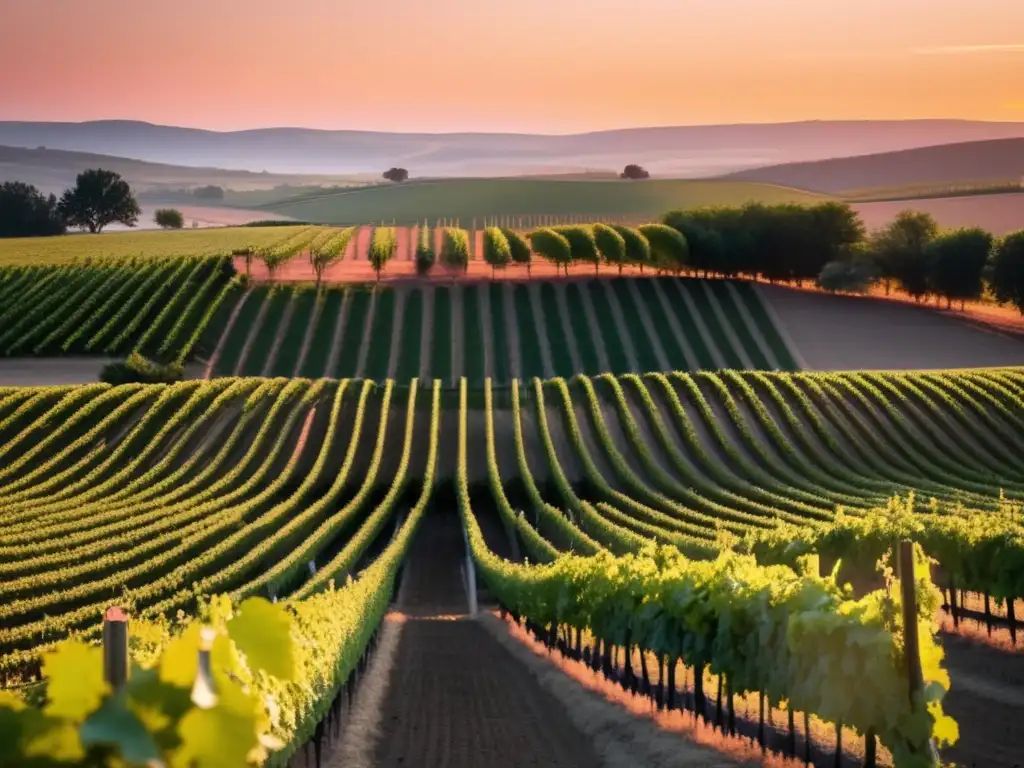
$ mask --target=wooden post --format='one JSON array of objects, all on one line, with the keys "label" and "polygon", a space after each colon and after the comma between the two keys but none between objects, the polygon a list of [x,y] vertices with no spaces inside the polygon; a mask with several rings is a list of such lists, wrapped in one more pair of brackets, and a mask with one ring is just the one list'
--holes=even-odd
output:
[{"label": "wooden post", "polygon": [[103,642],[103,668],[104,678],[115,692],[121,689],[127,680],[128,676],[128,621],[127,616],[119,606],[112,606],[105,612],[102,636]]},{"label": "wooden post", "polygon": [[[923,691],[923,675],[920,658],[920,646],[916,599],[913,541],[904,540],[899,543],[899,574],[901,590],[904,631],[904,644],[909,684],[908,694],[913,707],[916,699]],[[929,740],[926,748],[930,755],[932,765],[938,765],[938,755],[933,742]]]}]

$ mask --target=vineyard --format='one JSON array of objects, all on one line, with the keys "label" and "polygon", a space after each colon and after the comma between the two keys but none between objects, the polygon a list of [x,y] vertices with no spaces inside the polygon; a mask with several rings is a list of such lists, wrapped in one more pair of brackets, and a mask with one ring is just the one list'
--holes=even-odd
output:
[{"label": "vineyard", "polygon": [[[135,617],[146,657],[171,652],[175,631],[160,618],[200,613],[210,594],[281,601],[296,618],[294,635],[318,643],[293,684],[261,677],[289,711],[271,729],[282,746],[272,759],[279,765],[309,740],[365,649],[386,608],[400,563],[417,527],[457,508],[484,586],[508,611],[602,664],[619,665],[618,647],[639,655],[622,673],[653,686],[731,731],[744,728],[741,702],[761,698],[761,713],[788,713],[791,733],[832,733],[818,748],[840,752],[877,740],[880,760],[917,766],[929,737],[940,742],[956,734],[938,702],[949,685],[933,635],[933,613],[941,600],[920,560],[919,611],[925,700],[910,702],[899,615],[872,566],[899,538],[910,538],[939,562],[933,575],[953,610],[962,591],[984,596],[989,620],[1014,628],[1024,591],[1020,507],[1024,476],[1014,459],[1024,445],[1024,375],[1014,368],[924,374],[741,372],[604,375],[529,381],[444,391],[441,381],[230,377],[174,384],[0,389],[0,570],[0,672],[8,687],[22,687],[41,673],[41,655],[66,637],[98,640],[103,610],[115,600]],[[959,756],[972,757],[998,716],[962,735]],[[829,575],[837,556],[857,592],[844,594]],[[949,706],[958,701],[955,669]]]},{"label": "vineyard", "polygon": [[230,293],[208,329],[203,344],[209,350],[216,331],[223,329],[210,363],[210,376],[264,376],[440,380],[451,388],[463,376],[476,389],[487,379],[502,387],[514,379],[549,378],[584,373],[747,368],[791,370],[798,366],[754,285],[744,282],[665,278],[642,278],[421,286],[412,285],[331,287],[319,293],[311,286],[260,286]]}]

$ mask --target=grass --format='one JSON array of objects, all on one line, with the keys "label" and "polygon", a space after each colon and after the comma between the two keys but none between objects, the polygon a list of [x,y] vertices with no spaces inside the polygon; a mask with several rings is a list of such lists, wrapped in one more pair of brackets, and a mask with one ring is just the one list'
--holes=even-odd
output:
[{"label": "grass", "polygon": [[367,355],[364,377],[377,380],[387,379],[393,330],[396,299],[394,290],[387,288],[378,289],[377,303],[369,339],[369,349]]},{"label": "grass", "polygon": [[598,330],[603,339],[611,372],[617,374],[628,373],[631,369],[625,349],[629,336],[626,330],[618,328],[611,306],[610,300],[600,280],[594,280],[586,284],[593,304],[598,326]]},{"label": "grass", "polygon": [[240,311],[215,367],[214,376],[232,376],[239,360],[248,335],[264,301],[268,300],[269,287],[260,287],[254,289]]},{"label": "grass", "polygon": [[967,181],[955,183],[943,182],[877,187],[844,191],[839,195],[842,199],[852,202],[871,202],[894,201],[1015,193],[1024,192],[1024,185],[1018,177],[1013,179]]},{"label": "grass", "polygon": [[681,288],[688,292],[701,316],[714,344],[722,356],[726,368],[741,369],[745,367],[736,351],[729,342],[726,331],[713,310],[710,299],[704,289],[704,285],[697,281],[685,280],[680,283]]},{"label": "grass", "polygon": [[691,368],[692,362],[688,360],[683,348],[673,331],[670,322],[653,281],[649,279],[637,280],[637,288],[650,316],[671,370],[687,370]]},{"label": "grass", "polygon": [[695,320],[683,298],[682,293],[685,289],[682,281],[673,281],[665,284],[663,288],[667,293],[668,302],[675,310],[678,322],[689,342],[697,359],[694,363],[698,369],[711,370],[717,368],[703,335],[698,331]]},{"label": "grass", "polygon": [[549,282],[544,282],[539,286],[540,292],[540,307],[544,320],[545,331],[548,336],[555,376],[570,378],[575,372],[573,368],[573,362],[561,315],[558,309],[555,285]]},{"label": "grass", "polygon": [[398,358],[396,380],[404,383],[418,377],[420,368],[421,338],[421,328],[423,321],[423,293],[421,289],[412,289],[407,295],[400,338],[401,347]]},{"label": "grass", "polygon": [[433,377],[442,380],[446,385],[452,382],[452,321],[451,290],[446,287],[437,287],[434,294],[434,308],[431,371]]},{"label": "grass", "polygon": [[627,217],[638,221],[655,219],[669,209],[726,204],[740,204],[753,200],[765,202],[813,202],[826,199],[821,195],[768,184],[734,181],[658,179],[639,182],[617,181],[577,181],[520,178],[516,179],[459,179],[413,182],[398,185],[366,187],[318,193],[263,207],[270,214],[287,215],[301,220],[337,224],[355,224],[384,221],[405,225],[441,218],[457,219],[461,226],[470,226],[474,217],[480,227],[485,216],[568,215],[591,217]]},{"label": "grass", "polygon": [[740,282],[735,284],[735,288],[744,301],[750,313],[779,364],[783,370],[796,370],[798,367],[789,350],[755,290],[750,284]]},{"label": "grass", "polygon": [[364,334],[364,329],[372,299],[371,290],[357,287],[351,289],[353,293],[350,299],[351,304],[342,333],[341,348],[336,370],[329,374],[336,378],[354,378],[357,373],[358,362]]},{"label": "grass", "polygon": [[463,288],[464,334],[464,355],[463,359],[466,376],[471,387],[478,388],[483,386],[485,375],[485,353],[483,333],[483,322],[480,309],[479,292],[487,288],[470,285]]},{"label": "grass", "polygon": [[292,292],[282,288],[277,288],[268,299],[270,303],[260,325],[255,331],[256,335],[244,362],[242,374],[246,376],[261,376],[273,347],[280,325],[283,321],[288,303],[292,300]]},{"label": "grass", "polygon": [[120,231],[97,234],[72,234],[50,237],[0,239],[0,266],[28,264],[61,264],[84,258],[155,258],[186,255],[205,255],[210,256],[230,254],[233,250],[251,246],[260,247],[288,239],[307,227],[301,226],[287,227],[240,227],[166,231],[158,230],[136,231]]},{"label": "grass", "polygon": [[572,282],[565,285],[566,299],[569,318],[573,334],[577,340],[577,346],[580,357],[581,372],[588,374],[596,374],[601,373],[600,360],[592,334],[592,330],[588,324],[579,283]]},{"label": "grass", "polygon": [[492,320],[492,376],[495,381],[501,383],[508,382],[510,378],[509,371],[510,350],[508,330],[506,325],[505,292],[502,285],[492,282],[487,289],[490,293],[490,308]]},{"label": "grass", "polygon": [[659,370],[663,367],[660,364],[652,341],[648,335],[640,313],[644,310],[637,305],[625,279],[611,279],[609,284],[622,309],[626,324],[626,330],[632,341],[641,370]]},{"label": "grass", "polygon": [[519,337],[521,354],[521,376],[523,380],[529,380],[534,377],[547,377],[544,367],[540,344],[539,330],[535,325],[528,285],[516,284],[514,288],[514,304],[516,323]]},{"label": "grass", "polygon": [[313,334],[307,356],[299,372],[301,377],[317,378],[325,375],[325,371],[330,354],[332,341],[343,299],[343,290],[330,290],[321,297],[322,305]]},{"label": "grass", "polygon": [[294,304],[292,315],[276,357],[271,366],[270,375],[290,377],[294,374],[305,336],[315,308],[317,298],[315,289],[308,287],[295,289],[293,298]]},{"label": "grass", "polygon": [[738,305],[726,284],[720,281],[710,281],[708,286],[712,293],[718,300],[725,314],[731,321],[734,332],[755,368],[760,369],[768,369],[772,367],[766,355],[754,338],[751,332],[742,319]]}]

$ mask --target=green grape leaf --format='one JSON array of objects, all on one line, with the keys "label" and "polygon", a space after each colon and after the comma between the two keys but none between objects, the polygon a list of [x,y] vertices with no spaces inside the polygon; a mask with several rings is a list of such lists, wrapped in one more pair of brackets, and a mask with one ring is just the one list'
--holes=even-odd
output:
[{"label": "green grape leaf", "polygon": [[246,599],[240,606],[238,614],[228,622],[229,635],[236,645],[245,655],[252,670],[261,669],[279,679],[289,681],[294,678],[295,664],[290,633],[292,620],[284,609],[261,598]]},{"label": "green grape leaf", "polygon": [[246,717],[221,706],[208,709],[193,708],[180,721],[178,729],[182,744],[173,754],[172,765],[176,768],[242,768],[249,765],[249,754],[260,747],[256,734],[254,717]]},{"label": "green grape leaf", "polygon": [[176,729],[177,723],[192,706],[189,688],[162,682],[156,670],[137,669],[133,670],[126,689],[127,705],[130,710],[142,723],[161,749],[168,751],[178,746],[179,742]]},{"label": "green grape leaf", "polygon": [[176,686],[190,689],[195,679],[198,669],[198,655],[200,643],[201,626],[195,622],[169,643],[166,648],[161,659],[159,676],[161,681]]},{"label": "green grape leaf", "polygon": [[47,714],[80,722],[90,713],[97,709],[110,688],[103,678],[102,650],[77,641],[66,641],[44,657],[42,668],[43,676],[49,681],[47,691],[48,702],[45,708]]},{"label": "green grape leaf", "polygon": [[70,762],[82,760],[86,756],[75,725],[69,721],[49,716],[38,710],[30,709],[21,713],[22,720],[21,755],[25,758],[44,758],[43,762],[48,765],[57,762]]},{"label": "green grape leaf", "polygon": [[107,698],[101,707],[82,724],[79,732],[82,744],[87,748],[94,745],[109,745],[115,747],[123,758],[131,763],[143,763],[160,758],[160,752],[153,738],[139,718],[128,708],[122,696]]}]

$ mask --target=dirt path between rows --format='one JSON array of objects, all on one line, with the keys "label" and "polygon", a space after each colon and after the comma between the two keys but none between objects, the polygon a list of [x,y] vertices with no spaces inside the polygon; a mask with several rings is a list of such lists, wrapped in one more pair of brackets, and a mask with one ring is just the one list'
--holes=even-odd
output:
[{"label": "dirt path between rows", "polygon": [[243,306],[251,298],[253,288],[249,287],[236,304],[231,313],[214,351],[207,365],[203,378],[207,379],[211,379],[221,356],[224,348]]},{"label": "dirt path between rows", "polygon": [[460,523],[456,511],[446,508],[428,513],[411,547],[398,609],[406,616],[387,693],[379,719],[379,733],[372,763],[379,768],[454,768],[542,766],[592,768],[602,763],[589,741],[580,733],[556,699],[477,621],[458,616],[467,610],[459,566],[465,555]]}]

